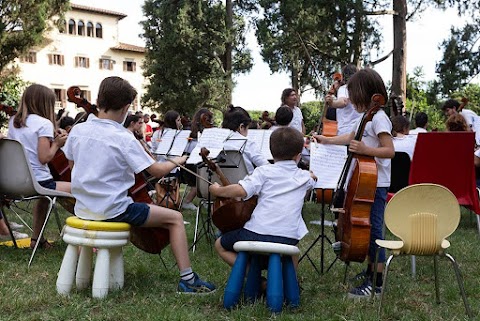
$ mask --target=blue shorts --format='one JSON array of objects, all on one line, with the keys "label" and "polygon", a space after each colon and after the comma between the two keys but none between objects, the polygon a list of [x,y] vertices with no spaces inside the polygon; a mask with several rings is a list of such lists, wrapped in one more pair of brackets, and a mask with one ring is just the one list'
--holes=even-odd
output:
[{"label": "blue shorts", "polygon": [[125,212],[113,218],[106,220],[108,222],[125,222],[135,226],[141,226],[145,223],[148,218],[150,211],[150,207],[145,203],[131,203],[127,208]]},{"label": "blue shorts", "polygon": [[38,182],[42,187],[54,190],[56,189],[56,181],[52,180],[54,179],[48,179],[50,180],[40,181]]},{"label": "blue shorts", "polygon": [[242,228],[232,231],[228,232],[222,235],[220,241],[221,244],[224,249],[230,251],[234,251],[233,246],[237,241],[254,241],[269,242],[280,243],[290,245],[298,245],[299,240],[294,239],[280,236],[266,235],[258,234],[246,229]]}]

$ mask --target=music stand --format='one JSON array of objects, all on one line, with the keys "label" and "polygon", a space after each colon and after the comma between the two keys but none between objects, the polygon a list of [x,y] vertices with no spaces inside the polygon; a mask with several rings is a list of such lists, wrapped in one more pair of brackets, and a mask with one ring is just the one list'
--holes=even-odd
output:
[{"label": "music stand", "polygon": [[[332,191],[339,179],[338,177],[345,162],[347,151],[345,146],[315,144],[311,146],[310,165],[310,170],[317,175],[318,179],[315,188],[317,191],[321,191],[321,205],[320,218],[321,231],[317,238],[312,243],[299,260],[299,262],[306,256],[319,275],[324,273],[324,260],[325,240],[332,244],[330,240],[325,234],[325,207],[326,203],[325,191]],[[320,261],[320,272],[315,264],[309,255],[309,251],[320,241],[321,246]],[[329,271],[338,258],[337,256],[334,261],[328,267],[327,272]],[[330,199],[327,203],[331,203]],[[320,196],[317,192],[318,198]]]},{"label": "music stand", "polygon": [[[212,221],[212,216],[213,212],[211,207],[215,199],[211,195],[208,188],[209,184],[200,179],[197,178],[197,196],[202,199],[199,204],[196,220],[194,241],[190,248],[194,253],[196,245],[202,237],[206,237],[209,243],[216,238]],[[216,159],[218,165],[230,183],[236,183],[245,177],[248,173],[241,150],[223,150]],[[214,182],[221,183],[217,175],[214,175],[208,168],[200,164],[198,172],[199,175],[205,178],[210,182]],[[202,219],[201,227],[199,228],[200,215],[201,207],[206,204],[207,206],[207,213],[206,217]]]},{"label": "music stand", "polygon": [[[299,263],[306,257],[312,265],[316,271],[320,275],[324,273],[324,261],[325,239],[331,246],[332,242],[325,233],[325,190],[331,191],[333,190],[322,188],[316,189],[321,191],[322,202],[321,200],[320,222],[319,223],[312,221],[310,223],[322,226],[321,227],[321,232],[316,238],[310,245],[303,255],[299,258]],[[320,272],[315,263],[309,255],[310,250],[316,245],[320,241],[321,250],[320,251]],[[333,262],[331,262],[327,269],[327,273],[339,257],[337,255]]]}]

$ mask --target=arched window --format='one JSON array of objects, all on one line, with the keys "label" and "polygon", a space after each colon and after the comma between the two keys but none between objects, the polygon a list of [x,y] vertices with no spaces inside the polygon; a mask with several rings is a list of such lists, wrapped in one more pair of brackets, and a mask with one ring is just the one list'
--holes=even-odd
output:
[{"label": "arched window", "polygon": [[99,23],[97,23],[96,26],[96,36],[97,38],[101,38],[103,37],[102,30],[102,25]]},{"label": "arched window", "polygon": [[94,37],[94,29],[93,24],[92,22],[88,22],[87,25],[87,36],[90,37]]},{"label": "arched window", "polygon": [[70,19],[68,25],[68,33],[74,35],[76,34],[76,24],[74,20],[72,19]]},{"label": "arched window", "polygon": [[78,30],[77,34],[81,36],[84,36],[85,34],[85,25],[83,21],[81,20],[79,20],[78,23]]}]

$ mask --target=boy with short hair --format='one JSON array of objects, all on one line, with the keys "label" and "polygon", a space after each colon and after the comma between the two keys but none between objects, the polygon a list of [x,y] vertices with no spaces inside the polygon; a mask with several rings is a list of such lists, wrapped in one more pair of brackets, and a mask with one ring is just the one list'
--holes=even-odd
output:
[{"label": "boy with short hair", "polygon": [[[155,177],[159,178],[170,172],[176,165],[170,162],[158,163],[145,151],[139,142],[122,124],[126,118],[129,107],[138,93],[127,81],[119,77],[109,77],[104,79],[100,85],[97,102],[99,111],[98,116],[90,115],[86,122],[73,127],[69,135],[64,151],[72,169],[72,194],[76,197],[75,214],[82,219],[118,222],[126,222],[135,226],[150,227],[161,227],[168,230],[173,253],[180,271],[181,278],[177,291],[184,293],[207,293],[215,291],[215,286],[202,280],[192,270],[189,259],[186,235],[182,216],[180,212],[151,204],[135,203],[128,195],[128,189],[134,185],[134,173],[139,173],[145,170]],[[184,163],[187,157],[177,157],[174,161]]]},{"label": "boy with short hair", "polygon": [[210,187],[210,192],[215,196],[232,198],[240,197],[246,200],[258,194],[258,203],[250,219],[243,228],[226,233],[219,238],[215,244],[216,249],[222,259],[233,267],[237,254],[232,247],[236,241],[260,241],[281,243],[295,246],[308,232],[301,213],[306,191],[314,187],[316,177],[307,171],[297,168],[303,146],[303,137],[302,133],[290,127],[282,127],[274,131],[270,138],[270,147],[275,163],[257,167],[251,175],[246,177],[237,184],[222,186],[215,184]]}]

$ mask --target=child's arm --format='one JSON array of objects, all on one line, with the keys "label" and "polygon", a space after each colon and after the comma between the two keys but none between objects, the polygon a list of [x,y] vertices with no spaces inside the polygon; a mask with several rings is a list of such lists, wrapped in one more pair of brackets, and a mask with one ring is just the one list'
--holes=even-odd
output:
[{"label": "child's arm", "polygon": [[172,159],[175,163],[171,162],[156,162],[147,168],[146,169],[148,173],[155,177],[160,178],[166,175],[172,171],[177,165],[174,163],[180,164],[184,164],[189,156],[183,156],[181,157],[176,157]]},{"label": "child's arm", "polygon": [[327,137],[322,135],[313,135],[314,139],[318,142],[324,144],[325,144],[346,145],[350,143],[350,141],[354,138],[355,134],[353,131],[352,133],[340,135],[340,136]]},{"label": "child's arm", "polygon": [[221,186],[217,183],[215,183],[209,187],[209,192],[215,196],[227,198],[243,198],[247,196],[247,194],[245,190],[241,185],[237,184],[233,184],[226,186]]},{"label": "child's arm", "polygon": [[351,140],[349,147],[349,151],[353,152],[357,154],[370,156],[382,158],[393,158],[395,154],[393,143],[392,139],[389,133],[383,132],[378,134],[380,145],[379,147],[369,147],[362,141]]},{"label": "child's arm", "polygon": [[37,150],[38,158],[41,164],[45,164],[52,160],[59,148],[61,148],[65,143],[68,136],[67,132],[61,132],[56,135],[52,142],[49,137],[38,137],[38,145]]}]

